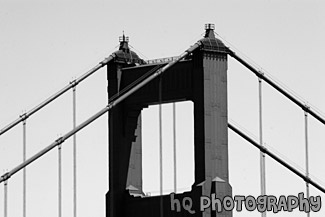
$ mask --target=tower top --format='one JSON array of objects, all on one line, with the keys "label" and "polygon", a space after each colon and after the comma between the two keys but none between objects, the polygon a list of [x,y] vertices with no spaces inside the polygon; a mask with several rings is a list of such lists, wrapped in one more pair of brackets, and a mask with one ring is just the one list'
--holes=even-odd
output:
[{"label": "tower top", "polygon": [[206,30],[204,38],[215,38],[214,32],[215,26],[214,24],[208,23],[209,24],[205,24],[205,30]]},{"label": "tower top", "polygon": [[128,44],[129,40],[129,38],[127,35],[126,37],[123,30],[123,35],[119,37],[119,43],[120,41],[119,49],[113,53],[116,55],[115,61],[117,62],[131,64],[136,64],[134,63],[142,64],[144,63],[144,59],[143,61],[136,53],[131,50],[130,49]]},{"label": "tower top", "polygon": [[215,37],[214,28],[215,30],[215,25],[210,23],[206,24],[205,25],[205,36],[199,41],[201,41],[203,45],[203,49],[210,50],[210,51],[212,50],[225,53],[226,52],[228,52],[228,48],[225,46],[221,40]]},{"label": "tower top", "polygon": [[120,36],[119,38],[119,42],[129,42],[129,38],[127,35],[126,37],[123,30],[123,36]]},{"label": "tower top", "polygon": [[215,29],[215,25],[210,23],[206,24],[205,25],[205,30],[214,30]]},{"label": "tower top", "polygon": [[129,52],[129,45],[128,47],[129,38],[127,35],[126,37],[123,30],[123,35],[119,37],[119,39],[120,45],[119,50],[122,50],[126,52]]}]

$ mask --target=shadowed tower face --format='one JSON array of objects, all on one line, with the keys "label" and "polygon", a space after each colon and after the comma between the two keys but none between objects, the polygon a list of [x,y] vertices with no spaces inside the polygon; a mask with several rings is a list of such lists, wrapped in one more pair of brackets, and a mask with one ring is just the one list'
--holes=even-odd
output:
[{"label": "shadowed tower face", "polygon": [[[190,192],[187,192],[174,196],[180,200],[185,196],[193,198],[193,208],[196,212],[193,216],[232,216],[231,212],[214,213],[208,208],[202,213],[198,207],[200,196],[204,195],[209,196],[213,193],[217,193],[219,199],[227,195],[231,196],[232,191],[229,182],[228,166],[227,89],[227,49],[221,41],[215,38],[213,24],[207,24],[205,37],[199,41],[200,47],[160,76],[144,86],[110,111],[109,116],[109,191],[107,195],[107,216],[113,217],[130,216],[159,216],[162,207],[164,216],[185,216],[187,211],[176,212],[171,210],[169,195],[150,197],[144,197],[142,190],[142,160],[141,137],[141,110],[153,104],[191,100],[194,105],[194,141],[195,181]],[[120,42],[121,44],[115,61],[108,64],[108,92],[109,98],[117,94],[133,82],[150,71],[155,71],[167,64],[147,64],[128,48],[126,38],[123,36]],[[161,98],[159,101],[159,79],[162,83]]]}]

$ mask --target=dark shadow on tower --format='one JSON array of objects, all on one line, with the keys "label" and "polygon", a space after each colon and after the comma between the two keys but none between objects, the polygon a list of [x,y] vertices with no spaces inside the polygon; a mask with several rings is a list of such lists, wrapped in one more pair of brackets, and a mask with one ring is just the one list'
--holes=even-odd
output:
[{"label": "dark shadow on tower", "polygon": [[[112,109],[109,113],[109,191],[106,196],[107,217],[148,217],[160,217],[161,197],[163,201],[163,210],[164,216],[222,216],[228,217],[232,216],[232,212],[216,213],[207,208],[203,213],[199,209],[200,196],[204,195],[209,196],[215,192],[218,198],[222,198],[227,195],[232,196],[232,190],[229,183],[228,166],[227,87],[227,48],[219,39],[215,38],[213,25],[207,24],[205,37],[201,41],[201,47],[193,52],[188,58],[176,64],[169,70],[164,73],[162,79],[162,103],[190,100],[194,103],[194,137],[195,181],[192,186],[192,190],[181,194],[175,194],[175,198],[181,202],[183,197],[191,197],[193,201],[193,215],[182,209],[178,212],[171,210],[171,195],[147,197],[142,193],[142,160],[141,137],[141,109],[159,103],[158,79],[152,81]],[[116,54],[115,61],[109,63],[107,72],[108,84],[108,95],[110,99],[139,78],[146,75],[150,71],[154,71],[165,64],[147,64],[128,48],[128,38],[123,35],[120,41],[120,47]]]}]

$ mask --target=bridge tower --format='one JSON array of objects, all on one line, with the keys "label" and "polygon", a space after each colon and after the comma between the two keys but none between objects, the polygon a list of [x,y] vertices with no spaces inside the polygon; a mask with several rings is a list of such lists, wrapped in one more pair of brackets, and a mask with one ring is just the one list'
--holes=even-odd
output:
[{"label": "bridge tower", "polygon": [[[185,59],[176,64],[159,78],[149,83],[112,109],[109,113],[109,191],[106,196],[107,217],[120,217],[139,216],[143,217],[160,216],[161,212],[165,216],[189,216],[188,211],[182,209],[178,212],[171,209],[171,195],[144,197],[142,190],[142,159],[141,136],[141,110],[151,105],[188,100],[192,101],[194,105],[194,142],[195,178],[191,191],[173,195],[173,197],[181,202],[183,197],[190,197],[193,201],[193,209],[196,213],[191,216],[222,216],[227,217],[232,216],[232,212],[225,212],[217,213],[207,209],[201,213],[199,205],[200,196],[210,196],[214,192],[220,200],[226,195],[231,196],[232,190],[229,181],[228,161],[227,78],[227,59],[228,49],[219,39],[215,38],[213,24],[207,24],[204,38],[200,40],[201,46]],[[148,72],[163,66],[165,64],[148,64],[137,56],[128,46],[128,38],[123,35],[120,41],[120,47],[116,54],[115,60],[110,62],[107,66],[108,92],[109,98],[117,94],[133,82]],[[162,85],[160,98],[159,96],[159,81]]]}]

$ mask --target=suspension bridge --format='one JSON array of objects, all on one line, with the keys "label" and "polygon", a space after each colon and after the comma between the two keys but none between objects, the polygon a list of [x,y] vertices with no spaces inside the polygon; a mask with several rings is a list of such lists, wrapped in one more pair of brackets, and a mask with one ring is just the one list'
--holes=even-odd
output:
[{"label": "suspension bridge", "polygon": [[[106,216],[114,217],[121,216],[189,216],[188,211],[175,212],[171,207],[170,194],[164,194],[163,183],[163,165],[162,104],[173,103],[173,172],[175,197],[181,200],[186,197],[194,199],[193,209],[197,212],[193,216],[233,216],[233,211],[224,211],[218,213],[210,209],[200,211],[198,205],[200,196],[215,193],[221,200],[226,196],[232,196],[232,190],[228,158],[228,131],[233,132],[260,151],[260,195],[267,195],[266,184],[265,158],[269,157],[285,168],[305,183],[305,194],[308,199],[310,195],[309,190],[310,186],[316,188],[321,195],[325,192],[324,185],[311,177],[309,173],[308,136],[309,131],[308,123],[310,117],[325,125],[325,119],[320,113],[289,92],[275,81],[234,52],[231,47],[226,47],[221,40],[215,37],[214,25],[207,23],[204,37],[189,48],[179,56],[152,60],[143,60],[134,51],[130,50],[128,43],[128,37],[120,36],[120,46],[118,50],[106,58],[80,77],[72,81],[62,89],[35,107],[19,116],[16,120],[5,126],[0,131],[0,137],[22,125],[22,162],[5,172],[1,175],[0,182],[3,186],[3,217],[11,216],[8,207],[8,198],[10,194],[11,182],[18,174],[22,174],[22,206],[16,209],[21,209],[24,217],[28,216],[26,211],[28,194],[26,184],[28,167],[35,163],[43,156],[56,150],[58,154],[57,162],[58,166],[57,181],[58,194],[57,213],[59,217],[63,216],[62,168],[62,148],[67,141],[71,140],[73,144],[72,163],[73,190],[72,192],[73,216],[77,216],[78,183],[77,170],[82,170],[77,163],[77,133],[108,112],[108,135],[109,187],[106,193]],[[305,168],[303,172],[264,145],[263,136],[263,101],[262,86],[263,82],[270,86],[303,111],[304,120],[305,154]],[[227,71],[228,57],[233,58],[255,75],[258,81],[259,121],[259,141],[249,135],[239,126],[228,120],[227,89]],[[27,142],[27,123],[33,116],[70,91],[72,92],[72,129],[57,138],[47,146],[30,157],[26,156]],[[194,182],[189,191],[177,193],[176,140],[175,119],[176,121],[175,102],[193,101],[194,125]],[[142,131],[141,114],[142,110],[153,105],[158,105],[159,135],[159,195],[153,196],[146,195],[143,190],[142,163]],[[77,125],[76,93],[78,85],[93,76],[99,69],[107,67],[108,97],[107,105],[84,121]],[[260,214],[266,216],[266,211]]]}]

